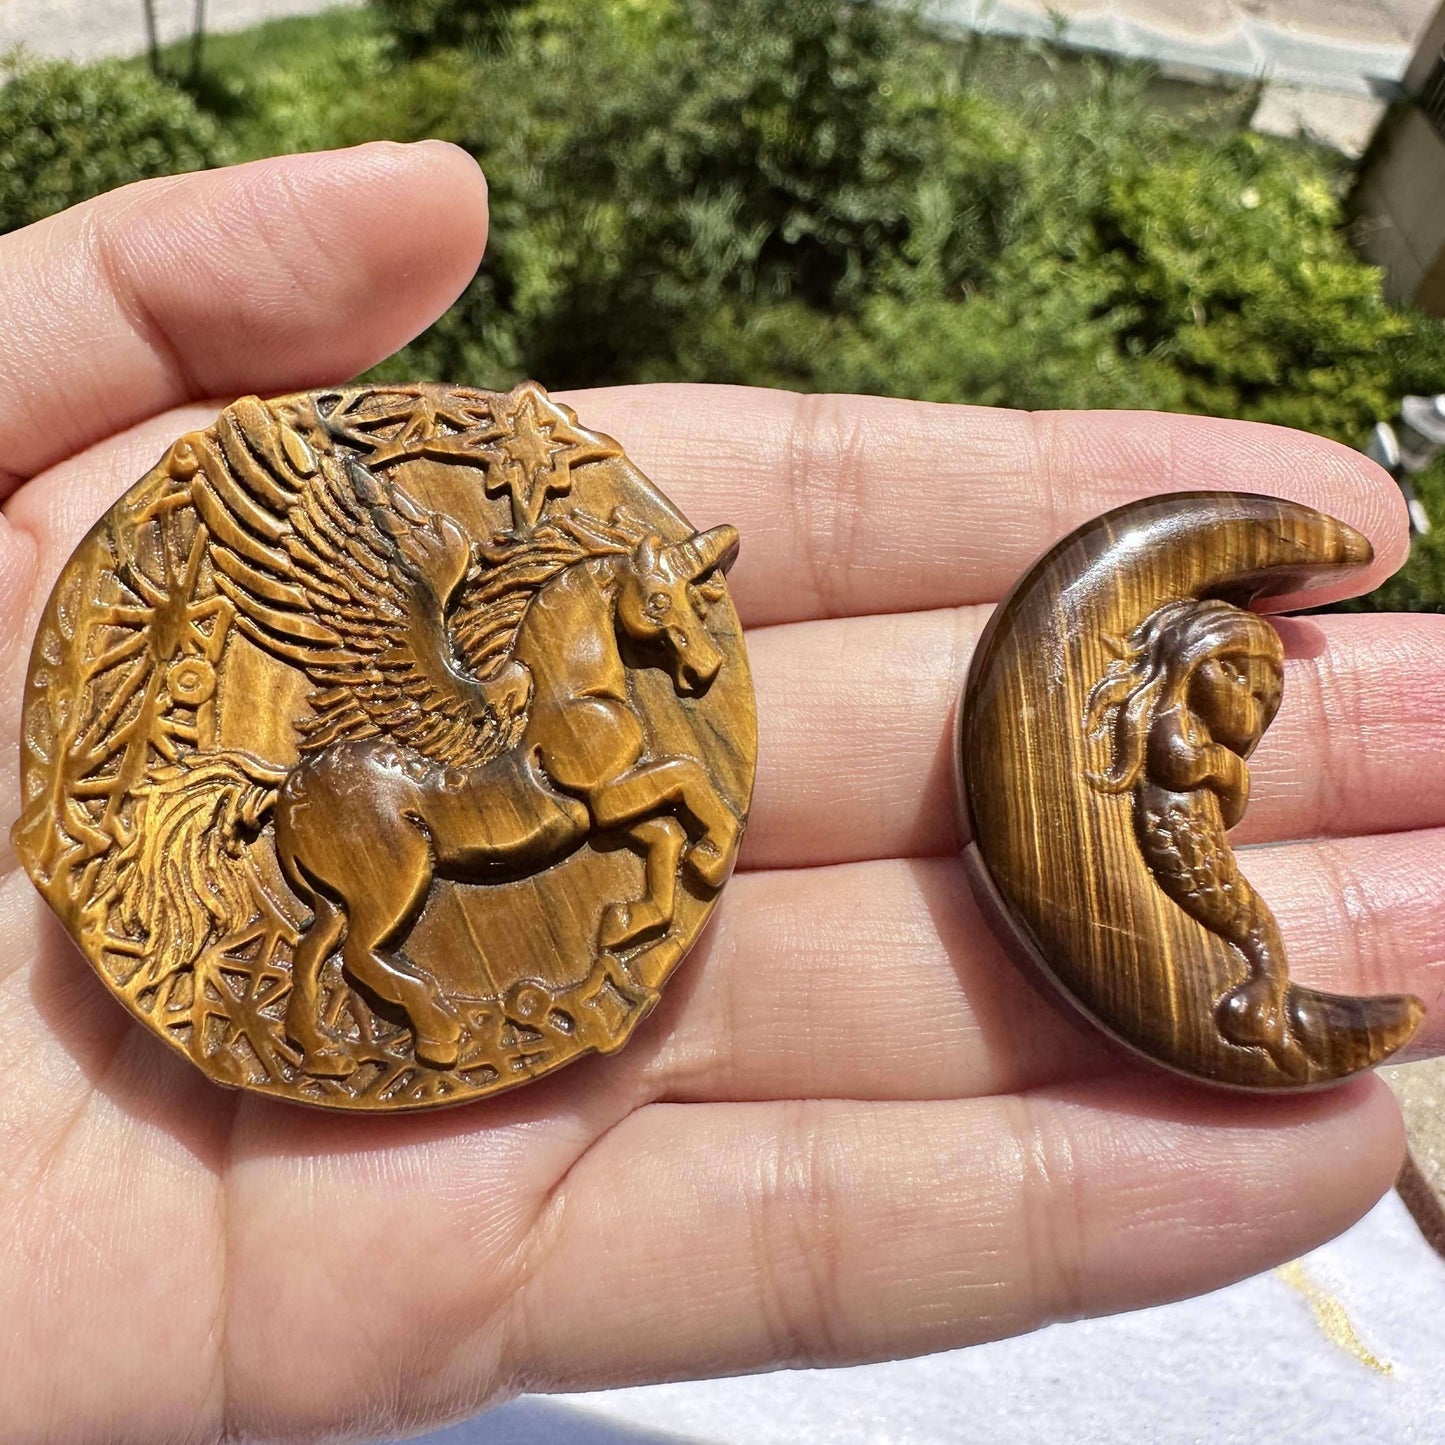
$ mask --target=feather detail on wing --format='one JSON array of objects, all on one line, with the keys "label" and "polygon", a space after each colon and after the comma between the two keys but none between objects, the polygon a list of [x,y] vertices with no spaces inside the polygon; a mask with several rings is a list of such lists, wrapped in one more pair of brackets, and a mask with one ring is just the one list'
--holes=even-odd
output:
[{"label": "feather detail on wing", "polygon": [[304,670],[313,684],[314,717],[302,725],[302,748],[310,752],[342,740],[386,734],[442,766],[477,766],[515,744],[525,719],[527,673],[497,648],[486,659],[488,678],[458,655],[449,631],[448,612],[472,565],[471,544],[454,520],[426,510],[394,484],[383,482],[355,461],[339,457],[320,435],[315,446],[262,402],[249,397],[224,412],[200,453],[191,499],[209,532],[216,586],[236,608],[236,627],[264,650]]},{"label": "feather detail on wing", "polygon": [[561,571],[595,553],[631,549],[618,541],[586,536],[578,527],[577,516],[558,522],[544,522],[527,537],[510,538],[483,553],[481,573],[468,587],[457,608],[451,628],[457,648],[477,675],[491,676],[508,658],[521,620],[536,593]]}]

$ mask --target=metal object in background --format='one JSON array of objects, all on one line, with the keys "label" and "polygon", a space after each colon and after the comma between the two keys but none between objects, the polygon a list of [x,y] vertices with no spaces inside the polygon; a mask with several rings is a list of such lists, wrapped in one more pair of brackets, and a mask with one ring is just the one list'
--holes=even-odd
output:
[{"label": "metal object in background", "polygon": [[1412,534],[1424,535],[1431,530],[1431,521],[1410,479],[1426,470],[1445,445],[1445,393],[1433,396],[1408,396],[1403,399],[1400,416],[1396,423],[1378,422],[1365,449],[1366,454],[1394,477],[1406,500]]}]

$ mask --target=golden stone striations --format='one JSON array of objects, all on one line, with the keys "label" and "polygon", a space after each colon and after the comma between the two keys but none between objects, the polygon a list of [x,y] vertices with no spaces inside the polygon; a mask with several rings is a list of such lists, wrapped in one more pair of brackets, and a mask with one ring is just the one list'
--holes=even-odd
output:
[{"label": "golden stone striations", "polygon": [[696,533],[607,438],[530,382],[505,394],[437,385],[353,388],[233,404],[206,430],[185,435],[89,534],[58,581],[36,640],[25,700],[22,815],[13,837],[25,865],[99,974],[133,1014],[217,1081],[326,1107],[405,1110],[490,1094],[625,1042],[701,929],[735,862],[753,780],[757,737],[747,657],[724,578],[739,543],[730,526]]}]

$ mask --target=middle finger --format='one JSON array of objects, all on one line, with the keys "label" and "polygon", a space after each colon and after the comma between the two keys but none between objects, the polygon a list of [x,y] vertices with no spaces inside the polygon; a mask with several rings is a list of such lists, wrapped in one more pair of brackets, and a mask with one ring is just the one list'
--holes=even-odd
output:
[{"label": "middle finger", "polygon": [[[1092,1027],[1016,967],[983,919],[957,857],[873,862],[745,875],[733,880],[711,928],[625,1056],[639,1075],[643,1096],[682,1102],[790,1098],[915,1099],[979,1097],[1039,1088],[1120,1068],[1121,1058]],[[1275,845],[1252,849],[1246,866],[1277,914],[1295,981],[1331,991],[1368,994],[1407,991],[1422,997],[1429,1011],[1411,1055],[1445,1050],[1445,1011],[1436,1007],[1445,985],[1445,830],[1391,836]]]},{"label": "middle finger", "polygon": [[[758,781],[741,863],[744,868],[800,867],[886,857],[955,853],[962,843],[954,816],[950,727],[952,712],[988,608],[970,608],[784,625],[753,631],[748,640],[762,718]],[[1414,830],[1445,824],[1445,774],[1437,765],[1445,740],[1445,616],[1327,615],[1283,624],[1288,652],[1284,698],[1278,717],[1251,760],[1251,802],[1235,841],[1256,842]]]}]

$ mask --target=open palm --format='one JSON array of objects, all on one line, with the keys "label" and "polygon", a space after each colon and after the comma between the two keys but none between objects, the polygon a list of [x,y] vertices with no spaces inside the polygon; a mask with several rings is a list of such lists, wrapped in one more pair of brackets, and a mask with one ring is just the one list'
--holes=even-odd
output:
[{"label": "open palm", "polygon": [[[732,579],[756,674],[762,752],[752,825],[714,923],[630,1048],[495,1100],[423,1117],[331,1116],[219,1090],[129,1019],[94,978],[7,851],[0,905],[9,945],[0,959],[0,1433],[6,1441],[128,1442],[379,1437],[465,1415],[517,1389],[568,1388],[923,1352],[1205,1290],[1292,1256],[1350,1224],[1390,1184],[1402,1154],[1399,1116],[1385,1088],[1368,1078],[1324,1095],[1270,1099],[1221,1096],[1128,1067],[1019,978],[982,925],[958,863],[947,738],[951,710],[989,606],[1044,546],[1091,514],[1147,492],[1224,485],[1274,493],[1321,507],[1371,536],[1384,577],[1406,546],[1399,498],[1382,472],[1320,439],[1241,423],[1139,414],[1044,414],[662,385],[568,397],[587,425],[612,433],[698,526],[736,522],[745,542]],[[203,425],[231,395],[322,386],[354,374],[406,341],[451,302],[477,266],[487,224],[483,182],[463,153],[431,143],[284,160],[126,189],[0,241],[0,736],[16,737],[31,635],[55,575],[86,529],[183,429]],[[1285,707],[1255,758],[1247,869],[1278,912],[1298,977],[1326,988],[1439,995],[1444,942],[1445,624],[1432,617],[1337,617],[1290,625]],[[6,826],[20,810],[15,751],[0,770]]]}]

